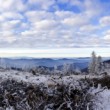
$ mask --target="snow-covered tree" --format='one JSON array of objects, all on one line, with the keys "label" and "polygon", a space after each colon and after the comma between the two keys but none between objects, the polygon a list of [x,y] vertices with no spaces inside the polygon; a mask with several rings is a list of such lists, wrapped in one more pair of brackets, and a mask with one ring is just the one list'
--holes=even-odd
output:
[{"label": "snow-covered tree", "polygon": [[95,69],[96,71],[95,67],[96,69],[96,60],[97,58],[95,52],[93,50],[90,63],[88,69],[90,74],[95,74]]},{"label": "snow-covered tree", "polygon": [[80,68],[76,68],[75,71],[77,74],[80,74],[81,72]]},{"label": "snow-covered tree", "polygon": [[88,69],[90,74],[93,75],[100,75],[103,69],[103,65],[101,56],[98,56],[98,58],[93,50],[90,63]]},{"label": "snow-covered tree", "polygon": [[56,65],[54,65],[54,72],[53,70],[54,74],[59,73],[58,66]]},{"label": "snow-covered tree", "polygon": [[72,64],[66,64],[66,62],[63,66],[63,73],[66,74],[71,74],[74,70],[74,65]]},{"label": "snow-covered tree", "polygon": [[57,65],[54,65],[54,69],[55,71],[58,70],[57,67],[58,69]]},{"label": "snow-covered tree", "polygon": [[68,64],[64,63],[63,65],[63,69],[62,70],[63,74],[66,74],[68,71]]},{"label": "snow-covered tree", "polygon": [[102,68],[102,60],[101,56],[98,56],[96,59],[95,70],[95,74],[96,72],[99,76],[101,74]]}]

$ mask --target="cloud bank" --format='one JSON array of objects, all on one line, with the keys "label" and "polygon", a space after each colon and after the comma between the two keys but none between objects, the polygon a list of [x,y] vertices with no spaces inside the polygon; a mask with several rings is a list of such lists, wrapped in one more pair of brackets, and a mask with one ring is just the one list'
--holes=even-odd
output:
[{"label": "cloud bank", "polygon": [[110,47],[110,13],[109,9],[110,5],[109,6],[110,2],[106,0],[0,0],[0,48],[29,48],[36,49],[41,48],[39,49],[46,48],[76,48],[103,47]]}]

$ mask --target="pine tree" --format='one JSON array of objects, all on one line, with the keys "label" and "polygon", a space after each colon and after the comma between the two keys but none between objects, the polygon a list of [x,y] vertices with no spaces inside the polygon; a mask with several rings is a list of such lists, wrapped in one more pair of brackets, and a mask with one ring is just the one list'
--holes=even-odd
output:
[{"label": "pine tree", "polygon": [[92,54],[91,59],[88,69],[88,70],[90,74],[95,74],[96,59],[97,59],[95,52],[93,50]]},{"label": "pine tree", "polygon": [[63,66],[63,70],[62,70],[64,74],[72,74],[74,70],[74,64],[69,64],[71,63],[67,64],[65,63]]},{"label": "pine tree", "polygon": [[96,60],[96,62],[95,66],[96,64],[95,69],[95,73],[99,75],[101,73],[102,67],[102,60],[101,56],[98,56]]},{"label": "pine tree", "polygon": [[58,66],[56,65],[54,65],[54,72],[53,70],[54,74],[58,73]]},{"label": "pine tree", "polygon": [[63,71],[62,69],[63,74],[67,74],[68,70],[68,64],[64,63],[63,66]]}]

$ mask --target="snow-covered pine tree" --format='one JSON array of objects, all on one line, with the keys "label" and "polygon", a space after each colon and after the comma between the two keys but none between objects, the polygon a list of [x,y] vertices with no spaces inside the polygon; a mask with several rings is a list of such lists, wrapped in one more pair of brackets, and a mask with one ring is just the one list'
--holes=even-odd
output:
[{"label": "snow-covered pine tree", "polygon": [[93,50],[90,63],[88,67],[88,70],[91,75],[95,75],[95,71],[96,61],[97,58],[95,52]]},{"label": "snow-covered pine tree", "polygon": [[96,58],[96,62],[95,66],[96,64],[95,68],[95,72],[98,76],[99,75],[101,74],[102,66],[102,60],[101,56],[99,56]]},{"label": "snow-covered pine tree", "polygon": [[63,73],[61,74],[67,74],[68,70],[68,66],[65,62],[63,65],[62,71]]},{"label": "snow-covered pine tree", "polygon": [[74,71],[76,72],[74,73],[81,74],[81,72],[80,68],[76,68]]},{"label": "snow-covered pine tree", "polygon": [[69,64],[71,63],[66,64],[66,62],[63,66],[62,72],[64,73],[62,74],[68,74],[69,75],[73,73],[74,71],[74,64]]},{"label": "snow-covered pine tree", "polygon": [[63,71],[62,69],[63,74],[67,74],[69,72],[70,64],[68,64],[64,63],[63,66]]},{"label": "snow-covered pine tree", "polygon": [[54,65],[54,71],[53,69],[54,74],[58,73],[58,66],[56,65]]}]

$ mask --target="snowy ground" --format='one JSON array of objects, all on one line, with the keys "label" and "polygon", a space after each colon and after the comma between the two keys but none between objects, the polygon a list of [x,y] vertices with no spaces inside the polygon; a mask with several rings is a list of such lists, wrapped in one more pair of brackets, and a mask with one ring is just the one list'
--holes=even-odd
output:
[{"label": "snowy ground", "polygon": [[33,75],[33,74],[28,72],[24,72],[13,70],[8,70],[0,69],[0,78],[1,80],[8,79],[14,79],[18,81],[20,81],[32,83],[37,84],[41,83],[45,83],[45,84],[47,83],[48,84],[57,82],[62,83],[63,80],[63,83],[68,83],[74,80],[77,80],[87,78],[97,78],[98,76],[83,75],[77,75],[63,76],[63,77],[55,75]]},{"label": "snowy ground", "polygon": [[89,92],[95,96],[93,100],[94,102],[94,110],[110,110],[110,90],[105,87],[103,88],[101,88],[100,84],[98,88],[91,88],[91,90]]},{"label": "snowy ground", "polygon": [[96,105],[96,110],[110,110],[110,90],[107,89],[102,92],[99,92],[101,93],[97,95],[95,99],[96,99],[95,103]]},{"label": "snowy ground", "polygon": [[[69,83],[73,81],[73,80],[75,81],[86,78],[101,78],[96,76],[83,75],[79,75],[63,76],[63,77],[51,75],[39,75],[41,76],[32,75],[32,73],[27,72],[23,72],[12,70],[6,70],[0,69],[0,81],[6,80],[9,79],[13,79],[19,82],[20,81],[21,81],[34,84],[38,84],[43,83],[48,85],[51,84],[60,83],[64,82],[62,83]],[[94,100],[95,104],[94,102],[94,110],[110,110],[110,90],[101,88],[100,87],[96,89],[95,88],[90,91],[88,92],[90,92],[94,95],[96,92],[100,91],[102,92],[99,92],[96,96],[95,94]]]}]

